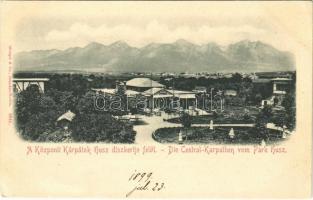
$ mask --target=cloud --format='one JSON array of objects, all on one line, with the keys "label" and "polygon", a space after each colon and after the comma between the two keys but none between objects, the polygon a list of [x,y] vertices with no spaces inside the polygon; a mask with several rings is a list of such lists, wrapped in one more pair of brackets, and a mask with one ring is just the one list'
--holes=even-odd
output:
[{"label": "cloud", "polygon": [[249,25],[235,26],[216,26],[202,25],[197,27],[193,27],[188,25],[176,26],[175,28],[171,28],[166,24],[153,19],[152,21],[142,26],[138,26],[126,24],[121,24],[113,26],[108,26],[105,24],[98,26],[90,26],[85,23],[73,23],[68,29],[62,30],[51,30],[44,36],[44,40],[46,43],[63,44],[68,47],[73,46],[80,46],[90,42],[95,41],[105,44],[109,44],[121,39],[133,46],[140,47],[153,42],[158,43],[168,43],[173,42],[179,39],[184,39],[198,44],[202,44],[210,42],[216,42],[220,44],[225,45],[239,40],[248,39],[256,40],[264,38],[269,32],[263,29]]},{"label": "cloud", "polygon": [[69,3],[54,4],[54,6],[48,6],[41,4],[36,5],[43,15],[40,15],[36,12],[26,17],[17,25],[16,38],[16,45],[18,50],[47,49],[55,48],[62,49],[77,46],[83,46],[91,42],[99,42],[105,44],[109,44],[121,39],[133,46],[140,47],[152,42],[159,43],[166,43],[173,42],[179,39],[185,39],[193,43],[202,44],[210,42],[215,42],[221,45],[225,45],[242,40],[248,39],[253,41],[258,40],[268,43],[282,50],[292,50],[294,46],[291,41],[297,38],[292,35],[300,35],[289,23],[291,20],[296,26],[298,22],[287,14],[280,14],[288,8],[282,8],[281,3],[242,2],[197,2],[188,2],[98,2],[94,4],[83,2],[74,5]]}]

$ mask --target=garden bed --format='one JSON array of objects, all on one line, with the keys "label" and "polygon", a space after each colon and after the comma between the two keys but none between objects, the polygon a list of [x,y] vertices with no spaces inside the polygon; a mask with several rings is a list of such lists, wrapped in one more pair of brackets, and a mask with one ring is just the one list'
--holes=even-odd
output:
[{"label": "garden bed", "polygon": [[[228,133],[229,135],[230,128],[219,127],[212,130],[206,127],[192,127],[187,129],[176,127],[174,128],[161,128],[156,130],[153,135],[154,140],[161,143],[179,143],[178,138],[179,132],[182,131],[183,135],[184,144],[210,144],[208,143],[215,144],[259,144],[261,140],[255,130],[255,128],[249,127],[235,127],[234,129],[235,135],[235,139],[230,139]],[[275,143],[285,140],[281,138],[282,134],[280,131],[268,129],[269,133],[269,138],[267,143]]]},{"label": "garden bed", "polygon": [[[207,115],[191,116],[191,123],[194,124],[209,124],[212,119],[214,124],[218,124],[216,123],[229,124],[247,124],[254,123],[255,121],[256,115],[259,113],[258,108],[254,107],[242,107],[226,106],[224,112],[213,115]],[[171,123],[181,123],[181,121],[179,117],[175,118],[165,120]]]},{"label": "garden bed", "polygon": [[[253,123],[255,122],[254,118],[245,119],[243,118],[235,117],[217,116],[206,115],[203,115],[199,116],[191,116],[191,123],[194,124],[209,124],[212,119],[215,124],[223,123],[221,124],[244,124],[249,123],[247,124]],[[175,123],[179,124],[181,123],[181,119],[179,117],[166,120],[171,123]]]}]

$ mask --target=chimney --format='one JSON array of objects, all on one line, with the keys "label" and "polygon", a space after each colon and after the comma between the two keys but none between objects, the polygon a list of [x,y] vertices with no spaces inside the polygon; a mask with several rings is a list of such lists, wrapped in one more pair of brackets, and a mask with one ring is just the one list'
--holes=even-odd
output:
[{"label": "chimney", "polygon": [[126,81],[123,81],[123,86],[125,92],[127,88],[126,85]]},{"label": "chimney", "polygon": [[116,86],[115,91],[116,93],[120,91],[121,91],[125,92],[126,90],[126,82],[124,81],[116,81]]},{"label": "chimney", "polygon": [[117,93],[119,89],[119,81],[116,81],[115,84],[115,92]]}]

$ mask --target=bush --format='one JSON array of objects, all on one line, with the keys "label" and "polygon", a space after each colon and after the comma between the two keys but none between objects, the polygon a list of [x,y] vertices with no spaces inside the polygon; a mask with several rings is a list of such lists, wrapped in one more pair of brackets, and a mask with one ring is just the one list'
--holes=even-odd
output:
[{"label": "bush", "polygon": [[54,116],[54,113],[50,112],[46,112],[48,113],[42,113],[30,115],[29,119],[20,131],[23,138],[27,140],[37,140],[39,136],[45,132],[49,132],[53,130],[55,128],[54,123],[55,118],[54,118],[50,116]]},{"label": "bush", "polygon": [[233,106],[243,106],[245,105],[245,101],[246,99],[241,97],[235,96],[237,97],[226,97],[225,99],[226,105]]},{"label": "bush", "polygon": [[191,122],[192,124],[191,120],[191,116],[189,114],[185,113],[183,113],[180,118],[181,124],[182,122],[183,127],[187,128],[191,127]]},{"label": "bush", "polygon": [[67,133],[63,130],[59,129],[59,130],[52,132],[47,131],[41,134],[40,135],[37,139],[36,141],[39,142],[62,142],[70,137],[64,133]]},{"label": "bush", "polygon": [[38,87],[34,85],[29,87],[25,90],[20,93],[16,95],[16,120],[17,124],[16,125],[18,130],[23,138],[27,140],[37,140],[38,137],[45,132],[49,132],[55,128],[55,121],[58,115],[57,108],[55,101],[50,97],[40,93]]},{"label": "bush", "polygon": [[72,136],[75,141],[96,142],[104,142],[125,143],[133,143],[135,139],[135,133],[132,129],[132,126],[122,123],[113,118],[111,115],[102,113],[101,114],[97,114],[85,114],[76,116],[70,125],[70,129],[72,130]]}]

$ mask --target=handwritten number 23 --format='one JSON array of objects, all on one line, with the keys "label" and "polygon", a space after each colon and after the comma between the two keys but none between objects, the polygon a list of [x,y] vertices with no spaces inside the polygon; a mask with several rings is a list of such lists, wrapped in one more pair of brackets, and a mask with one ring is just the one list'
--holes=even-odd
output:
[{"label": "handwritten number 23", "polygon": [[161,183],[161,186],[158,188],[157,188],[159,184],[160,183],[155,183],[155,185],[152,190],[154,191],[158,190],[156,191],[160,191],[164,186],[164,183]]}]

